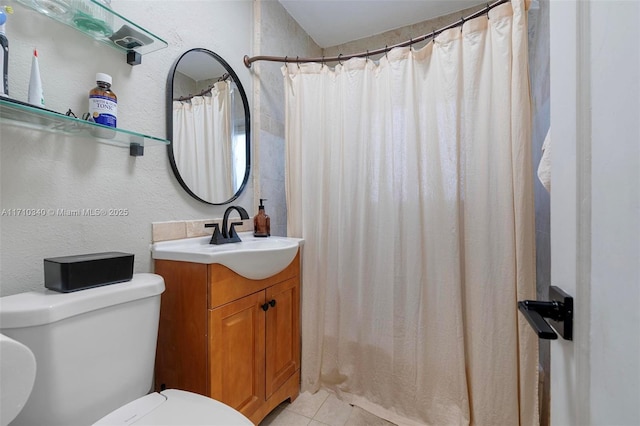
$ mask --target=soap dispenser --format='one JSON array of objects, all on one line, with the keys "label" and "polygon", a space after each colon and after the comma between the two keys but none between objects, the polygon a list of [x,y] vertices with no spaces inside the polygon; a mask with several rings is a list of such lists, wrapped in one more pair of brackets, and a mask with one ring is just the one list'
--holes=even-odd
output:
[{"label": "soap dispenser", "polygon": [[254,237],[266,237],[270,236],[270,218],[265,212],[264,208],[263,203],[267,199],[260,199],[260,203],[258,213],[254,217]]}]

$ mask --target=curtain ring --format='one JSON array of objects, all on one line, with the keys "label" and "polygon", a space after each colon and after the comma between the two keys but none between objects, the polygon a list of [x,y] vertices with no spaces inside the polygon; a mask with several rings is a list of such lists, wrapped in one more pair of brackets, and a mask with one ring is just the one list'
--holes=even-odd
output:
[{"label": "curtain ring", "polygon": [[285,56],[284,61],[286,66],[287,64],[288,66],[288,56]]},{"label": "curtain ring", "polygon": [[367,49],[365,59],[366,57],[367,62],[369,59],[369,50]]},{"label": "curtain ring", "polygon": [[388,60],[388,45],[385,45],[385,56]]},{"label": "curtain ring", "polygon": [[412,47],[413,41],[412,37],[410,37],[410,42],[409,47]]},{"label": "curtain ring", "polygon": [[340,59],[342,55],[342,54],[341,52],[338,56],[338,61],[339,65],[342,65],[341,59]]},{"label": "curtain ring", "polygon": [[321,67],[324,67],[325,65],[325,60],[324,58],[326,57],[322,56],[321,65]]},{"label": "curtain ring", "polygon": [[431,36],[432,40],[431,40],[435,46],[435,36],[436,38],[435,30],[433,30]]},{"label": "curtain ring", "polygon": [[489,3],[487,3],[486,7],[486,11],[487,19],[491,19],[489,17],[489,13],[491,9]]},{"label": "curtain ring", "polygon": [[463,26],[465,22],[465,18],[463,17],[461,17],[461,19],[460,28],[461,34],[463,30]]},{"label": "curtain ring", "polygon": [[300,67],[299,56],[296,56],[296,61],[298,69],[300,69]]}]

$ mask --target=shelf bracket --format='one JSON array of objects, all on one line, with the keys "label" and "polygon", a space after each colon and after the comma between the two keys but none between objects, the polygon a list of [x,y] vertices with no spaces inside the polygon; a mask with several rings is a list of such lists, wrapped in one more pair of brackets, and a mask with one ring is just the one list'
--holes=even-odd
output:
[{"label": "shelf bracket", "polygon": [[138,143],[131,143],[130,146],[130,156],[134,156],[135,157],[144,155],[144,146]]},{"label": "shelf bracket", "polygon": [[141,64],[142,58],[141,54],[140,53],[133,50],[128,50],[126,56],[126,60],[128,64],[133,66]]}]

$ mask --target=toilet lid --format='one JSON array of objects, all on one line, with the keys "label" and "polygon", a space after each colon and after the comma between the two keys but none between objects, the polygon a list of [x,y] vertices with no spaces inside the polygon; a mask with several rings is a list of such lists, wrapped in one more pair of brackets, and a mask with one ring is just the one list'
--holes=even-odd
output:
[{"label": "toilet lid", "polygon": [[179,390],[171,389],[156,393],[152,393],[136,400],[112,412],[95,423],[94,426],[121,425],[151,426],[172,425],[199,425],[250,426],[254,425],[248,418],[232,408],[216,400],[197,394]]}]

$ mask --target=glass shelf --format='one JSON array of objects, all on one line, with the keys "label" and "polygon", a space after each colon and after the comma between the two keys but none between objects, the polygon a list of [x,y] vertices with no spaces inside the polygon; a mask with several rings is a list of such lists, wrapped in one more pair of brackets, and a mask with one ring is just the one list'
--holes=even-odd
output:
[{"label": "glass shelf", "polygon": [[90,138],[99,142],[130,149],[131,156],[138,156],[143,155],[144,146],[165,146],[169,144],[168,140],[155,137],[119,128],[113,128],[72,117],[49,110],[29,105],[22,102],[0,97],[0,121],[4,124],[53,133],[57,133],[75,137]]},{"label": "glass shelf", "polygon": [[133,65],[140,64],[142,55],[167,47],[168,43],[159,37],[129,20],[105,5],[99,0],[16,0],[21,4],[61,23],[71,27],[96,40],[126,54],[127,62]]}]

